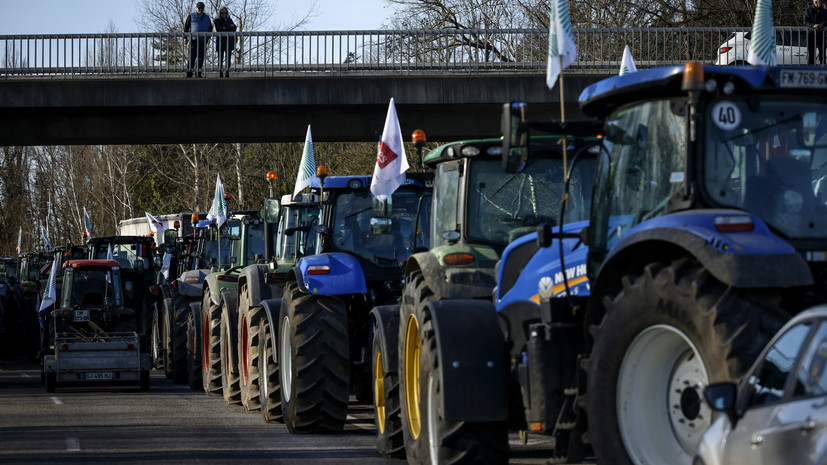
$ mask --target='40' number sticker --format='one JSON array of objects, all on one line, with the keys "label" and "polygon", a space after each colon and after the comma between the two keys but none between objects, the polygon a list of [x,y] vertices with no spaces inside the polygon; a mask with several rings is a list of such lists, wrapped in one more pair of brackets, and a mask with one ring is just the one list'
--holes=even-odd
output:
[{"label": "'40' number sticker", "polygon": [[710,115],[715,125],[722,130],[728,131],[735,129],[740,126],[742,117],[741,116],[741,112],[737,105],[732,102],[726,101],[722,101],[717,103],[712,107]]}]

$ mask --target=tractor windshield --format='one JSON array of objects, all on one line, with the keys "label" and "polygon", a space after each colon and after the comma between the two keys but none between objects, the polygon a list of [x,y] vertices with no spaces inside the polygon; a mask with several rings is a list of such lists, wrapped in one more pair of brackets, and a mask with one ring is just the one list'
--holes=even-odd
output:
[{"label": "tractor windshield", "polygon": [[823,238],[827,232],[827,119],[827,104],[815,96],[797,99],[790,96],[736,96],[732,95],[710,102],[707,108],[705,131],[706,144],[703,179],[706,193],[721,206],[743,209],[756,215],[784,235],[793,239]]},{"label": "tractor windshield", "polygon": [[[470,163],[470,177],[468,182],[467,203],[466,235],[471,240],[504,246],[518,237],[534,231],[541,223],[560,224],[561,201],[565,192],[563,164],[562,158],[537,157],[530,161],[523,172],[504,176],[501,160],[497,159],[477,159]],[[565,210],[567,223],[588,219],[594,163],[578,163],[572,176],[569,195],[569,202]]]},{"label": "tractor windshield", "polygon": [[111,246],[112,259],[118,262],[122,269],[131,270],[140,272],[152,269],[151,256],[151,245],[147,244],[112,243],[108,244],[101,243],[96,245],[93,256],[94,259],[108,259]]},{"label": "tractor windshield", "polygon": [[309,237],[316,237],[315,233],[311,234],[312,227],[316,225],[319,212],[318,205],[311,206],[305,205],[290,205],[282,208],[281,222],[278,229],[276,247],[278,260],[289,262],[294,261],[303,256],[313,253],[313,248],[307,243]]},{"label": "tractor windshield", "polygon": [[365,189],[339,195],[336,200],[332,235],[335,247],[342,251],[351,252],[381,266],[398,267],[412,253],[414,244],[414,224],[420,195],[417,191],[409,188],[402,187],[392,194],[391,203],[392,207],[391,218],[391,232],[384,234],[374,234],[370,232],[370,221],[373,216],[372,203],[373,197],[369,190]]},{"label": "tractor windshield", "polygon": [[105,305],[111,307],[123,307],[119,275],[110,270],[98,269],[81,269],[67,268],[65,272],[61,297],[61,307],[65,308],[82,307],[101,307]]}]

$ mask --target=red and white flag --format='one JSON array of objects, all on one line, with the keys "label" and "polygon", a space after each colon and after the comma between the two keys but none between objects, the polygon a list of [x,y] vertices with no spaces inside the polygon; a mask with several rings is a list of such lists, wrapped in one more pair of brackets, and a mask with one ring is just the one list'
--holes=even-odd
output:
[{"label": "red and white flag", "polygon": [[401,185],[405,182],[405,172],[409,168],[402,140],[401,131],[393,99],[391,98],[383,132],[379,145],[378,154],[370,188],[372,193],[381,202],[392,194]]},{"label": "red and white flag", "polygon": [[166,228],[164,222],[158,219],[152,215],[145,211],[150,231],[154,232],[154,238],[156,245],[160,247],[163,243],[164,237],[164,232]]}]

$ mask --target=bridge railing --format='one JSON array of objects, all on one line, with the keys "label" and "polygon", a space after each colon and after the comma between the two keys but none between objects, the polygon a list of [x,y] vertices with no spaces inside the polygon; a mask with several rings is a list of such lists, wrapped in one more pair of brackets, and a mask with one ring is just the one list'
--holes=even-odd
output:
[{"label": "bridge railing", "polygon": [[[306,31],[279,32],[59,34],[49,35],[0,35],[0,77],[41,77],[124,76],[169,77],[171,73],[185,73],[189,67],[191,49],[197,54],[205,54],[204,72],[215,72],[220,69],[216,44],[224,44],[231,49],[232,72],[248,75],[276,75],[282,73],[356,73],[399,74],[517,72],[541,74],[545,72],[548,35],[548,29],[445,29],[438,30]],[[578,57],[569,69],[573,72],[617,73],[625,44],[629,45],[638,68],[677,64],[692,60],[714,63],[719,60],[722,45],[731,37],[749,35],[750,28],[574,28]],[[776,27],[776,34],[779,45],[779,63],[783,47],[806,50],[806,28]],[[744,43],[723,54],[723,64],[747,59]],[[203,49],[191,45],[200,40],[207,44]]]}]

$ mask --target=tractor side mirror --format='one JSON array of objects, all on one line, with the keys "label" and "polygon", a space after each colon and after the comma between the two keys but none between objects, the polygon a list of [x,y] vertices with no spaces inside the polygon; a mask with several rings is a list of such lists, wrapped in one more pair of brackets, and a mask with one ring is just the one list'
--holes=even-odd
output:
[{"label": "tractor side mirror", "polygon": [[529,139],[528,126],[526,123],[526,114],[527,104],[524,102],[514,102],[504,104],[502,114],[501,127],[503,134],[503,145],[502,156],[503,170],[509,173],[515,173],[523,170],[528,157],[529,147]]},{"label": "tractor side mirror", "polygon": [[280,204],[279,200],[275,198],[268,198],[265,200],[264,211],[264,218],[266,223],[270,224],[274,224],[278,223],[279,218]]}]

